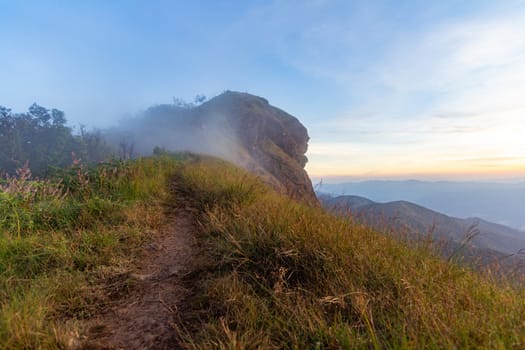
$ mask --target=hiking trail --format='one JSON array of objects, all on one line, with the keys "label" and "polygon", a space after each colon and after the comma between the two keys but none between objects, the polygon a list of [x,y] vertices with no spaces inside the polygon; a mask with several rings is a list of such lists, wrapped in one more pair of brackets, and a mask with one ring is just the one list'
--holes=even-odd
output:
[{"label": "hiking trail", "polygon": [[189,208],[174,207],[167,215],[168,222],[146,246],[136,268],[128,277],[133,283],[132,289],[112,302],[112,306],[90,322],[87,339],[81,347],[83,349],[124,349],[128,350],[139,349],[176,349],[180,348],[177,337],[177,329],[175,325],[180,317],[180,310],[189,291],[185,286],[183,277],[192,271],[192,262],[196,256],[195,237],[196,225]]}]

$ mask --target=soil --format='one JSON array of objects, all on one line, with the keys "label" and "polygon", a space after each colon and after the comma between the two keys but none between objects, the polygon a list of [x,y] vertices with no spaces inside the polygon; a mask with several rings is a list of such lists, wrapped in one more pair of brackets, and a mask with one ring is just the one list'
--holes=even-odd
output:
[{"label": "soil", "polygon": [[81,349],[177,349],[181,348],[178,342],[177,321],[180,317],[179,311],[183,306],[184,300],[190,291],[185,287],[184,276],[192,272],[192,263],[196,256],[194,236],[195,230],[195,222],[190,211],[183,208],[175,208],[169,216],[170,222],[156,238],[145,247],[143,255],[135,271],[127,275],[127,280],[132,282],[133,286],[129,292],[119,296],[112,306],[95,319],[91,321],[86,340],[82,345]]}]

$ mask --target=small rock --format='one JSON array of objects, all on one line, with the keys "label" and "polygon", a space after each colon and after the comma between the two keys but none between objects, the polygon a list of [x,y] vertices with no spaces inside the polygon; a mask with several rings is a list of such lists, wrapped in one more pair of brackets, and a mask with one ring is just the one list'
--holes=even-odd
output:
[{"label": "small rock", "polygon": [[161,250],[161,246],[158,244],[154,242],[153,243],[149,243],[148,245],[148,249],[157,251]]}]

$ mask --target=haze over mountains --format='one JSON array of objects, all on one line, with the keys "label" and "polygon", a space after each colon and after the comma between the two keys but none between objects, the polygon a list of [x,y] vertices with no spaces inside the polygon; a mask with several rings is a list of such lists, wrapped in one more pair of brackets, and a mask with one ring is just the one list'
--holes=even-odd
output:
[{"label": "haze over mountains", "polygon": [[462,218],[478,217],[482,219],[521,230],[525,230],[525,209],[524,205],[525,193],[525,182],[508,183],[472,182],[432,182],[410,180],[406,181],[373,181],[351,182],[336,184],[321,184],[317,191],[334,195],[352,195],[365,197],[377,202],[408,201],[451,216]]},{"label": "haze over mountains", "polygon": [[414,238],[420,238],[429,235],[436,241],[451,242],[456,248],[468,240],[468,246],[486,254],[508,255],[519,253],[521,249],[525,249],[525,233],[502,225],[496,224],[477,218],[462,219],[449,216],[443,214],[406,201],[398,201],[383,203],[378,203],[362,197],[348,195],[335,197],[321,197],[324,206],[341,214],[351,214],[357,221],[381,231],[394,231],[398,234],[404,234]]}]

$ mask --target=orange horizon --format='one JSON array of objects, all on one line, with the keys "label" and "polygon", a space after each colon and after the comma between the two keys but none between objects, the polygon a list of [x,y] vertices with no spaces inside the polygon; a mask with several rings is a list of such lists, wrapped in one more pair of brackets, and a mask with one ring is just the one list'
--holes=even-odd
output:
[{"label": "orange horizon", "polygon": [[310,171],[306,169],[311,178],[321,179],[341,179],[345,178],[364,179],[404,179],[445,180],[469,180],[473,181],[478,180],[510,180],[523,178],[525,181],[525,169],[510,171],[502,169],[497,169],[489,171],[452,171],[448,170],[436,171],[408,171],[386,172],[353,172],[349,171],[335,172]]}]

